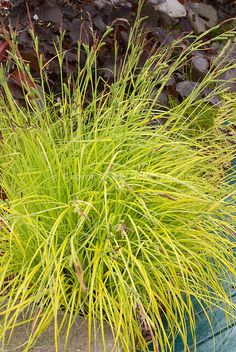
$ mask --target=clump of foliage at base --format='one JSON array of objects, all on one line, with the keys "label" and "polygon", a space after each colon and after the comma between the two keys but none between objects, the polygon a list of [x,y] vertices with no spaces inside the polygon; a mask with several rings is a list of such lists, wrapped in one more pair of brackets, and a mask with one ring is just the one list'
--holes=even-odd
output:
[{"label": "clump of foliage at base", "polygon": [[[2,141],[0,158],[1,186],[8,197],[0,203],[1,224],[0,255],[0,306],[1,322],[0,337],[4,346],[8,345],[8,335],[20,314],[27,313],[27,320],[32,320],[32,333],[26,346],[25,352],[54,318],[55,320],[55,347],[58,352],[58,337],[61,326],[57,326],[57,315],[60,310],[69,318],[68,333],[77,314],[82,314],[88,318],[89,338],[92,338],[92,327],[98,320],[103,334],[105,321],[110,324],[116,346],[121,346],[125,352],[135,351],[137,346],[147,350],[147,334],[161,352],[172,349],[171,340],[178,333],[186,343],[187,334],[184,316],[190,317],[192,332],[194,336],[194,319],[192,297],[209,307],[220,305],[230,315],[232,304],[227,295],[227,284],[235,274],[235,265],[233,236],[236,217],[235,205],[227,199],[233,196],[233,187],[225,182],[224,163],[230,163],[234,154],[234,147],[220,129],[232,115],[232,100],[223,100],[208,128],[201,129],[196,122],[208,105],[206,98],[198,98],[201,90],[222,73],[218,70],[213,72],[202,81],[197,89],[179,105],[167,109],[158,103],[158,96],[170,73],[165,71],[165,50],[150,58],[134,79],[133,74],[140,50],[139,45],[133,45],[119,75],[112,86],[105,86],[103,92],[98,94],[99,81],[96,77],[96,52],[88,52],[85,68],[80,72],[76,87],[71,93],[70,86],[62,83],[62,98],[54,105],[55,99],[41,90],[39,95],[34,85],[26,85],[26,106],[22,107],[13,100],[3,76],[1,81],[6,97],[1,101],[0,122]],[[176,62],[176,68],[187,58],[188,52]],[[153,99],[153,90],[158,82],[160,88]],[[87,88],[91,93],[91,99],[87,100]],[[164,321],[168,324],[168,333],[165,328]],[[64,56],[59,53],[59,61]]]}]

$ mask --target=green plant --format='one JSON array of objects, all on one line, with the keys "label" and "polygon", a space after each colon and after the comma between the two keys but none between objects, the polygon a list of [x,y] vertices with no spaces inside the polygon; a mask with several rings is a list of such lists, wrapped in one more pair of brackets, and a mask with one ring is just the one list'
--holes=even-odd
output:
[{"label": "green plant", "polygon": [[[62,83],[62,99],[57,102],[42,89],[41,94],[26,83],[26,109],[14,102],[2,73],[1,83],[5,92],[5,101],[1,101],[0,123],[3,139],[0,156],[1,185],[9,199],[0,203],[1,224],[0,257],[0,313],[2,317],[0,335],[4,348],[20,314],[25,311],[33,326],[25,352],[51,321],[55,319],[55,347],[58,352],[58,335],[61,328],[57,323],[57,314],[61,310],[69,317],[68,332],[77,313],[88,317],[90,339],[92,326],[98,319],[104,337],[104,322],[109,322],[116,342],[125,351],[135,351],[137,346],[146,351],[147,345],[142,329],[147,331],[160,351],[171,350],[171,340],[178,332],[186,343],[187,333],[184,318],[189,315],[194,336],[194,323],[192,297],[210,307],[220,305],[227,315],[231,315],[232,304],[227,295],[227,284],[235,274],[234,240],[235,205],[227,201],[228,196],[234,197],[233,188],[224,182],[225,173],[223,164],[232,160],[235,150],[220,129],[226,120],[226,111],[231,112],[232,100],[222,101],[222,108],[214,112],[214,121],[206,128],[196,128],[196,122],[208,105],[205,98],[197,99],[199,92],[222,72],[212,71],[194,92],[179,105],[168,109],[156,106],[158,95],[153,99],[153,89],[157,82],[161,85],[160,92],[171,73],[179,67],[193,48],[202,45],[201,40],[196,42],[169,68],[167,54],[164,49],[150,58],[134,79],[134,73],[139,61],[140,46],[134,45],[113,85],[98,93],[99,79],[96,74],[96,53],[87,50],[87,64],[79,73],[76,89],[71,93],[69,84]],[[19,59],[18,66],[31,77],[27,68]],[[164,121],[154,128],[149,122],[153,120]],[[88,88],[92,93],[92,100],[86,101]],[[164,320],[168,323],[169,331],[165,331]]]}]

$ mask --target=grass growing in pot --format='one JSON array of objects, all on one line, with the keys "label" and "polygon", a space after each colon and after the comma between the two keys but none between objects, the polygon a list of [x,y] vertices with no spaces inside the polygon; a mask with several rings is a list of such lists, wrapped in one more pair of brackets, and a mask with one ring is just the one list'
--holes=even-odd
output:
[{"label": "grass growing in pot", "polygon": [[[149,74],[154,63],[160,75],[166,69],[164,54],[152,57],[140,72],[129,95],[124,92],[131,77],[137,49],[134,47],[117,81],[101,93],[97,93],[98,79],[92,75],[95,53],[88,54],[87,67],[80,73],[82,77],[72,95],[65,84],[63,98],[54,106],[43,92],[43,107],[31,100],[31,111],[15,104],[3,78],[6,100],[1,102],[0,126],[3,138],[1,149],[1,185],[9,199],[1,202],[0,277],[1,288],[0,305],[1,322],[0,337],[3,344],[7,344],[8,334],[17,323],[17,318],[23,311],[32,322],[32,333],[25,348],[25,352],[54,318],[56,348],[58,352],[58,336],[62,326],[57,324],[58,311],[63,311],[68,318],[67,324],[68,333],[77,313],[88,317],[89,337],[93,325],[98,319],[104,338],[104,323],[108,321],[114,335],[115,343],[127,351],[135,351],[138,345],[144,350],[148,347],[143,332],[149,334],[158,351],[171,350],[171,337],[179,333],[185,342],[187,334],[184,317],[189,316],[194,336],[193,297],[211,308],[225,302],[221,308],[230,316],[232,307],[225,285],[235,274],[234,244],[235,206],[226,200],[229,195],[233,196],[233,188],[225,183],[223,164],[232,160],[235,148],[219,130],[226,120],[226,112],[231,112],[232,100],[226,101],[221,109],[214,113],[214,122],[206,129],[194,129],[194,122],[207,106],[203,98],[196,103],[194,97],[195,92],[179,106],[168,109],[155,108],[152,96],[156,78]],[[83,109],[87,86],[92,87],[93,99]],[[149,121],[164,118],[168,121],[153,128]],[[214,72],[200,84],[205,85],[215,77]],[[169,324],[169,332],[164,329],[164,319]]]}]

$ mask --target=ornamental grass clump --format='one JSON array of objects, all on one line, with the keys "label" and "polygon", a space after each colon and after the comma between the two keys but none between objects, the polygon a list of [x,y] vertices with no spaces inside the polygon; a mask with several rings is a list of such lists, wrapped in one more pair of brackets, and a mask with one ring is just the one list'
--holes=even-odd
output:
[{"label": "ornamental grass clump", "polygon": [[[155,63],[157,74],[166,69],[165,56],[157,55],[149,59],[132,83],[132,89],[127,93],[138,48],[134,47],[118,79],[109,87],[98,93],[99,78],[94,74],[95,58],[94,52],[88,53],[87,64],[80,73],[76,88],[71,93],[68,85],[63,84],[62,98],[56,101],[42,89],[39,98],[34,100],[27,96],[25,108],[14,102],[3,76],[1,81],[6,96],[1,102],[0,125],[2,136],[0,167],[2,188],[8,197],[0,203],[1,220],[0,257],[0,306],[1,322],[0,337],[4,349],[20,315],[25,314],[25,322],[31,322],[32,329],[24,350],[28,350],[53,319],[55,330],[55,350],[58,351],[58,336],[65,321],[68,333],[77,314],[87,317],[90,340],[94,324],[99,324],[105,344],[104,323],[110,324],[116,347],[122,347],[123,351],[135,351],[137,347],[146,350],[148,335],[157,351],[172,351],[172,339],[178,334],[182,337],[187,351],[187,332],[185,317],[190,319],[191,332],[194,337],[193,298],[204,307],[220,307],[230,317],[233,305],[228,297],[227,285],[235,275],[234,239],[235,223],[235,205],[227,199],[234,198],[233,186],[225,183],[225,163],[230,164],[234,154],[234,147],[220,128],[232,115],[232,99],[222,101],[221,108],[211,110],[212,120],[208,127],[201,129],[197,123],[204,109],[209,110],[209,105],[203,98],[196,101],[195,91],[180,105],[172,108],[156,107],[153,92],[156,77],[149,73]],[[61,310],[68,319],[58,324],[57,317]],[[91,90],[92,100],[86,100],[87,89]],[[214,79],[214,72],[206,80]],[[36,94],[31,85],[31,95]],[[153,127],[152,120],[158,121]]]}]

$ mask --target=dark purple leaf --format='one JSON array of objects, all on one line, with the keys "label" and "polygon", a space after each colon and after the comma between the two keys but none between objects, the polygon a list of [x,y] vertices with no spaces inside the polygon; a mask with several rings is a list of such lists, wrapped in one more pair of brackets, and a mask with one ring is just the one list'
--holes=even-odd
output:
[{"label": "dark purple leaf", "polygon": [[185,81],[184,81],[176,84],[176,88],[177,92],[181,95],[182,98],[188,97],[193,91],[197,86],[198,84],[197,82]]},{"label": "dark purple leaf", "polygon": [[60,26],[62,19],[62,13],[59,7],[55,6],[47,5],[49,6],[44,6],[40,7],[39,12],[35,14],[39,17],[39,20],[50,22],[57,24],[59,26]]},{"label": "dark purple leaf", "polygon": [[192,59],[192,75],[193,79],[197,81],[198,80],[204,77],[207,73],[209,69],[209,63],[207,59],[203,57],[199,56],[194,56]]}]

